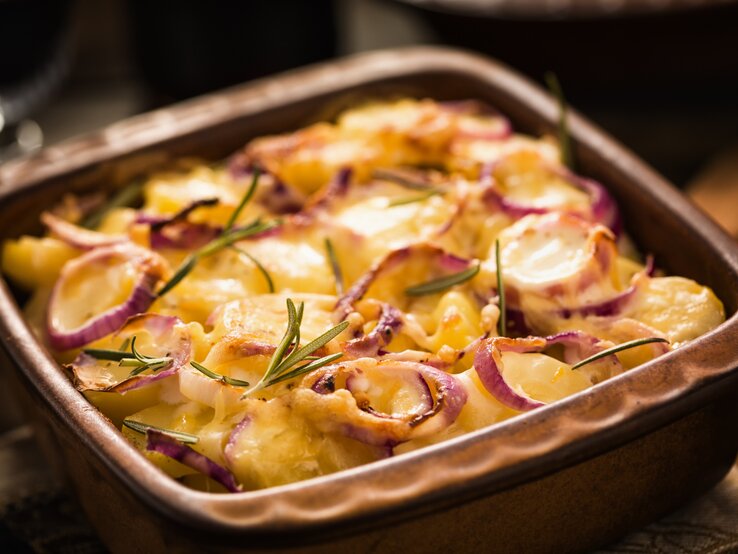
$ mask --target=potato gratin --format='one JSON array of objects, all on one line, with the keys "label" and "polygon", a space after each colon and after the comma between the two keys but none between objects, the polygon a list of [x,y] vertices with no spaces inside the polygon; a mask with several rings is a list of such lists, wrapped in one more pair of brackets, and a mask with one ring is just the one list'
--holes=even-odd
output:
[{"label": "potato gratin", "polygon": [[499,422],[575,393],[669,351],[720,325],[725,310],[711,290],[689,279],[657,275],[649,258],[641,260],[623,233],[617,207],[604,187],[565,168],[555,141],[515,135],[505,117],[478,102],[401,101],[368,105],[343,113],[334,124],[320,123],[290,134],[255,139],[223,165],[188,160],[120,190],[114,198],[69,198],[42,218],[48,237],[21,237],[4,245],[2,267],[9,279],[32,292],[26,310],[30,323],[69,371],[76,386],[158,467],[190,487],[215,491],[253,490],[315,477],[406,452]]}]

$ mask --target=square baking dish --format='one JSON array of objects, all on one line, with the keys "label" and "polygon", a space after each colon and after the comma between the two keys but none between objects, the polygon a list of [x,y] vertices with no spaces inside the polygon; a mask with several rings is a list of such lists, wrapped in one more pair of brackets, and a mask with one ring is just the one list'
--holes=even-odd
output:
[{"label": "square baking dish", "polygon": [[[728,320],[718,328],[674,352],[564,400],[504,422],[431,447],[336,474],[270,489],[223,496],[190,490],[156,469],[81,395],[24,322],[17,303],[22,299],[0,280],[0,340],[17,371],[5,371],[27,407],[47,457],[67,475],[93,525],[113,552],[212,552],[288,550],[292,552],[447,552],[451,551],[540,552],[578,551],[604,544],[674,508],[720,481],[734,461],[738,447],[738,247],[716,225],[652,170],[580,116],[572,112],[569,124],[579,171],[604,183],[620,203],[627,229],[642,251],[655,253],[658,266],[710,286],[725,304]],[[535,134],[555,132],[558,109],[555,101],[530,82],[489,59],[449,49],[425,47],[365,54],[281,75],[139,116],[0,167],[0,239],[39,232],[38,215],[66,194],[113,188],[185,154],[219,160],[257,135],[286,131],[327,118],[362,99],[406,95],[444,100],[474,98],[488,102],[510,117],[517,131]]]}]

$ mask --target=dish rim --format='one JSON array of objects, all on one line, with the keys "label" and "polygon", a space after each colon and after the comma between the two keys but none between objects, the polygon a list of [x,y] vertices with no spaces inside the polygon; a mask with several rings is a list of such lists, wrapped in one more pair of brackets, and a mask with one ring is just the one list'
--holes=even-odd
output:
[{"label": "dish rim", "polygon": [[[543,408],[417,451],[318,478],[262,490],[225,495],[195,491],[177,482],[153,466],[73,385],[58,364],[32,335],[5,283],[0,279],[0,338],[23,376],[58,421],[141,502],[166,520],[220,533],[267,537],[290,535],[290,541],[321,531],[320,541],[448,507],[543,476],[626,443],[678,417],[728,382],[738,380],[738,353],[719,346],[727,338],[738,337],[738,313],[734,313],[725,323],[680,349],[619,376]],[[130,118],[93,133],[47,148],[36,155],[0,166],[0,202],[31,191],[52,179],[67,176],[98,163],[135,152],[260,111],[390,78],[435,71],[463,73],[488,81],[494,75],[496,88],[524,101],[530,113],[554,126],[558,113],[557,102],[525,78],[483,56],[446,48],[417,47],[362,54],[297,70]],[[640,160],[572,110],[568,123],[573,142],[586,145],[654,200],[661,202],[671,215],[680,219],[713,249],[734,281],[738,284],[738,246],[706,216]],[[714,355],[705,360],[705,349]],[[601,437],[593,446],[592,436]]]}]

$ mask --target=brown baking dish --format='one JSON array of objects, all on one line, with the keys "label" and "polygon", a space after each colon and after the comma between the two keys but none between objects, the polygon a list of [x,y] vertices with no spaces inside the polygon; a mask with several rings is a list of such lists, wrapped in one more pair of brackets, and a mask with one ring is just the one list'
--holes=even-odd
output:
[{"label": "brown baking dish", "polygon": [[[570,127],[581,172],[607,184],[621,205],[629,231],[643,251],[654,252],[659,266],[709,285],[725,304],[729,320],[715,330],[672,353],[569,398],[505,422],[432,447],[329,476],[272,489],[228,495],[207,494],[188,489],[155,469],[109,422],[77,392],[59,366],[31,334],[8,287],[0,281],[0,339],[18,370],[12,374],[27,401],[47,456],[65,470],[91,521],[113,552],[191,552],[289,549],[293,552],[358,552],[437,551],[554,552],[577,551],[603,544],[663,514],[715,484],[733,463],[738,447],[738,315],[738,248],[718,227],[648,167],[577,114],[571,114]],[[532,84],[491,60],[447,49],[419,48],[368,54],[294,72],[140,116],[0,167],[0,238],[38,231],[38,214],[66,193],[113,187],[176,156],[194,154],[213,159],[223,157],[256,135],[290,130],[333,114],[360,98],[409,95],[448,99],[479,98],[508,114],[518,130],[535,134],[555,131],[557,103]]]}]

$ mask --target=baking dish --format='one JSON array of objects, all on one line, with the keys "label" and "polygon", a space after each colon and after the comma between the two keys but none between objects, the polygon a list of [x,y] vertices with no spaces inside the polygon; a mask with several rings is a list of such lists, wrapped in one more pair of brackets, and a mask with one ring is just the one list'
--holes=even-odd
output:
[{"label": "baking dish", "polygon": [[[106,544],[115,552],[218,551],[289,549],[293,551],[453,551],[483,546],[486,550],[527,552],[580,550],[607,542],[670,509],[717,482],[734,462],[738,441],[735,430],[738,354],[734,346],[738,333],[738,248],[715,225],[648,168],[576,114],[569,122],[581,171],[607,184],[621,205],[628,230],[643,251],[654,252],[659,266],[709,285],[724,302],[729,319],[717,329],[673,353],[553,405],[430,448],[322,478],[271,489],[225,496],[196,492],[170,480],[149,464],[73,387],[66,375],[32,336],[5,284],[0,293],[0,337],[19,371],[11,374],[20,382],[48,457],[61,465]],[[368,54],[295,72],[143,115],[0,168],[0,238],[37,230],[38,213],[59,200],[64,193],[112,187],[181,155],[195,154],[217,160],[256,135],[290,130],[309,122],[328,117],[360,98],[408,95],[445,99],[480,98],[509,115],[517,129],[534,134],[553,131],[558,114],[555,102],[524,79],[488,59],[447,49],[418,48]]]}]

